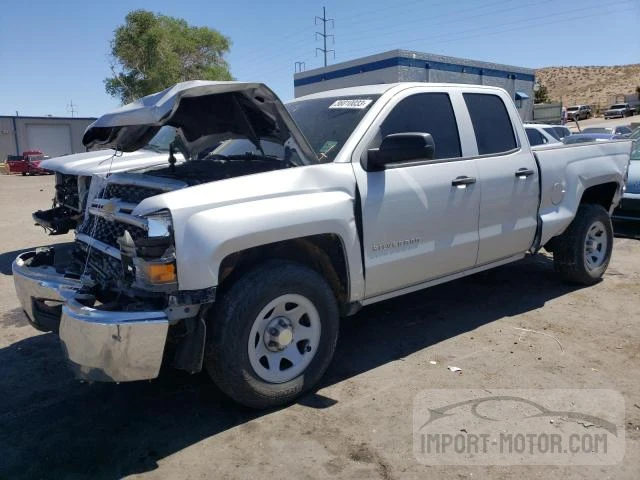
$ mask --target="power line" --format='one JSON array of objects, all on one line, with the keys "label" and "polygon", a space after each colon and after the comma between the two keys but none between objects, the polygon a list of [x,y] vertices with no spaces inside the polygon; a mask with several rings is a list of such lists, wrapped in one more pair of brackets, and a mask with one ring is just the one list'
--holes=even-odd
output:
[{"label": "power line", "polygon": [[[443,44],[447,44],[455,41],[492,35],[517,30],[524,30],[538,26],[554,24],[611,13],[617,13],[613,11],[603,13],[598,5],[594,5],[590,7],[582,8],[534,17],[492,25],[485,25],[477,27],[434,36],[415,38],[402,41],[403,45],[428,42],[430,45]],[[576,17],[572,16],[564,18],[558,18],[558,15],[570,13],[578,13],[587,11],[594,8],[599,8],[599,12],[589,15]],[[374,49],[378,50],[384,48],[383,43],[362,48],[344,51],[342,54],[352,54],[369,50]],[[535,24],[500,30],[494,30],[499,27],[531,22],[532,21],[538,21]],[[614,2],[607,5],[609,6],[627,4],[628,0]],[[480,31],[481,33],[474,35],[461,36],[467,33],[475,32]],[[378,37],[384,37],[392,34],[383,34]],[[439,38],[443,40],[432,41]],[[389,45],[385,41],[384,46]],[[538,22],[545,19],[543,23]]]},{"label": "power line", "polygon": [[316,47],[316,55],[318,51],[323,52],[324,58],[324,66],[327,67],[327,53],[332,52],[335,59],[335,50],[331,49],[327,50],[327,38],[331,36],[333,43],[335,43],[335,39],[334,35],[327,34],[327,23],[331,23],[332,28],[336,28],[335,27],[334,19],[326,18],[326,7],[323,7],[323,16],[321,17],[315,16],[315,24],[317,25],[320,20],[323,25],[323,32],[315,32],[317,40],[318,35],[322,37],[323,41],[323,48]]}]

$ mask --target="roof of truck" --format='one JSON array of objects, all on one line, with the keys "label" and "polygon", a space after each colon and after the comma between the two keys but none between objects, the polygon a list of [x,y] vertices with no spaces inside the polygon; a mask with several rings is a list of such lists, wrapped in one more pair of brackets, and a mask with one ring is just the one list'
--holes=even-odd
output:
[{"label": "roof of truck", "polygon": [[287,103],[318,98],[345,96],[370,95],[381,95],[390,90],[396,88],[400,90],[407,88],[420,87],[427,87],[436,89],[441,88],[449,89],[452,88],[468,88],[494,90],[503,90],[498,87],[477,85],[473,84],[439,83],[423,82],[397,82],[395,83],[365,85],[324,91],[298,97]]}]

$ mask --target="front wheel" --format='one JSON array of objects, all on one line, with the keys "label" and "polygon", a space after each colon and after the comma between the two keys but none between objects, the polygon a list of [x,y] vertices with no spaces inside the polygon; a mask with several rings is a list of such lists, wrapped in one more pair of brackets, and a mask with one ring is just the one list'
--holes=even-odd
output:
[{"label": "front wheel", "polygon": [[555,269],[565,281],[586,285],[592,285],[600,280],[607,268],[610,261],[613,244],[613,230],[610,217],[605,209],[601,205],[587,204],[581,204],[575,217],[565,232],[559,236],[554,245],[554,263]]},{"label": "front wheel", "polygon": [[261,409],[286,404],[316,385],[328,367],[335,351],[339,327],[338,307],[332,291],[324,280],[316,271],[304,266],[287,262],[268,262],[244,275],[225,292],[210,319],[205,363],[208,373],[221,390],[237,402],[253,408]]}]

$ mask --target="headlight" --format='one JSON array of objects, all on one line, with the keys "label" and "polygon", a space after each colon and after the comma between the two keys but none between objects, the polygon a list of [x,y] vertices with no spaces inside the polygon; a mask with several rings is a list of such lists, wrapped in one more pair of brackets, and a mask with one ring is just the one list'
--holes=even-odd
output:
[{"label": "headlight", "polygon": [[170,237],[172,233],[172,221],[170,213],[168,210],[160,210],[162,211],[155,212],[146,216],[147,221],[148,233],[148,238]]}]

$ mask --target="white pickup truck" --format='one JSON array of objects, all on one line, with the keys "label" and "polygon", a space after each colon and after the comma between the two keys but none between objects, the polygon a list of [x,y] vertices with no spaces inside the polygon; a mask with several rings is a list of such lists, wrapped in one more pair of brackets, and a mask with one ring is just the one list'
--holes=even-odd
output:
[{"label": "white pickup truck", "polygon": [[413,83],[374,85],[324,92],[297,99],[285,107],[270,89],[258,83],[192,81],[142,99],[98,119],[85,133],[85,145],[135,151],[165,124],[179,132],[173,144],[187,161],[176,166],[173,147],[165,167],[111,175],[102,190],[91,198],[86,221],[78,228],[71,261],[61,266],[58,253],[46,248],[22,254],[13,262],[14,286],[30,322],[37,328],[60,332],[64,353],[77,376],[86,380],[119,382],[156,378],[163,359],[192,373],[205,368],[219,387],[236,401],[258,409],[286,403],[315,386],[331,362],[338,336],[339,320],[366,305],[512,262],[543,248],[553,252],[557,272],[564,280],[585,284],[597,283],[609,264],[613,241],[610,214],[620,199],[627,172],[631,142],[626,140],[569,146],[546,146],[532,152],[515,106],[505,90],[484,86]]}]

